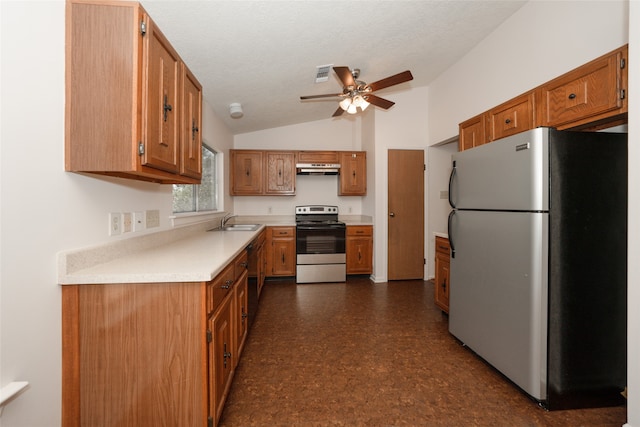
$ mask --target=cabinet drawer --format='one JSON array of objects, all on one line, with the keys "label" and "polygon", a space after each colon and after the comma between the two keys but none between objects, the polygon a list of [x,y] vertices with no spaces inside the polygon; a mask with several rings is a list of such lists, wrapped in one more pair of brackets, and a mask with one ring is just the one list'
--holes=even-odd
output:
[{"label": "cabinet drawer", "polygon": [[436,236],[435,241],[435,249],[437,253],[443,253],[449,256],[450,252],[450,247],[449,240],[445,238],[438,236]]},{"label": "cabinet drawer", "polygon": [[234,281],[234,263],[231,263],[211,282],[207,288],[207,312],[209,313],[213,312],[230,292],[232,290]]},{"label": "cabinet drawer", "polygon": [[298,163],[339,163],[338,151],[298,151]]},{"label": "cabinet drawer", "polygon": [[243,272],[247,270],[248,266],[248,256],[246,250],[244,252],[237,256],[235,260],[234,261],[234,280],[237,280],[243,273]]},{"label": "cabinet drawer", "polygon": [[347,226],[346,230],[347,236],[372,236],[372,226]]},{"label": "cabinet drawer", "polygon": [[294,237],[295,237],[296,233],[295,232],[295,227],[269,227],[269,229],[272,238]]},{"label": "cabinet drawer", "polygon": [[575,122],[579,123],[596,119],[603,115],[613,115],[627,110],[622,93],[624,88],[623,73],[626,69],[626,49],[621,49],[611,54],[601,57],[549,82],[541,87],[540,92],[542,126],[560,127]]},{"label": "cabinet drawer", "polygon": [[489,140],[492,141],[534,128],[534,93],[530,92],[509,101],[489,111]]}]

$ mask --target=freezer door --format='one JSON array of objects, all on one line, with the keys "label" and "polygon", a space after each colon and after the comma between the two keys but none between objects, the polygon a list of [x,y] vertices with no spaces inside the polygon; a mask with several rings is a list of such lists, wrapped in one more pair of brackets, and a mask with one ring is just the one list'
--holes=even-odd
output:
[{"label": "freezer door", "polygon": [[522,133],[452,155],[453,165],[449,191],[450,201],[453,207],[460,209],[474,209],[544,211],[548,211],[548,169],[548,150],[549,128],[539,128]]},{"label": "freezer door", "polygon": [[547,340],[547,245],[548,213],[456,211],[451,221],[450,238],[455,243],[456,255],[451,261],[449,332],[510,379],[527,393],[538,400],[546,400]]}]

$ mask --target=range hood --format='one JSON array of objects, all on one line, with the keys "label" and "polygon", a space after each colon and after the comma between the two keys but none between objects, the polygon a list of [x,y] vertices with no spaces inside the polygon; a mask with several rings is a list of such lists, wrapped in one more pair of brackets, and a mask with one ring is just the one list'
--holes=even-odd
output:
[{"label": "range hood", "polygon": [[296,175],[338,175],[340,170],[340,164],[332,163],[297,163],[296,166]]}]

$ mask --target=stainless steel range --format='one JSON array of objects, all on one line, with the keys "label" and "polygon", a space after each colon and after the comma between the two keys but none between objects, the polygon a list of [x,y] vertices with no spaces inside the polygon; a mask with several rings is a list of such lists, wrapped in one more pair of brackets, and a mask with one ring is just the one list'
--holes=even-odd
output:
[{"label": "stainless steel range", "polygon": [[296,283],[303,283],[344,282],[346,278],[346,264],[345,243],[346,225],[338,220],[338,206],[316,205],[296,206],[296,252],[297,256],[296,277]]}]

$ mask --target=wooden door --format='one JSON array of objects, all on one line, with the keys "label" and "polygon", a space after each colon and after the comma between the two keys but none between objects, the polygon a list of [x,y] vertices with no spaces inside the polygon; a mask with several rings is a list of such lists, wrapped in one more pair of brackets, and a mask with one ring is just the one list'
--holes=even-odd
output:
[{"label": "wooden door", "polygon": [[388,280],[399,280],[424,279],[424,154],[424,150],[388,150]]}]

